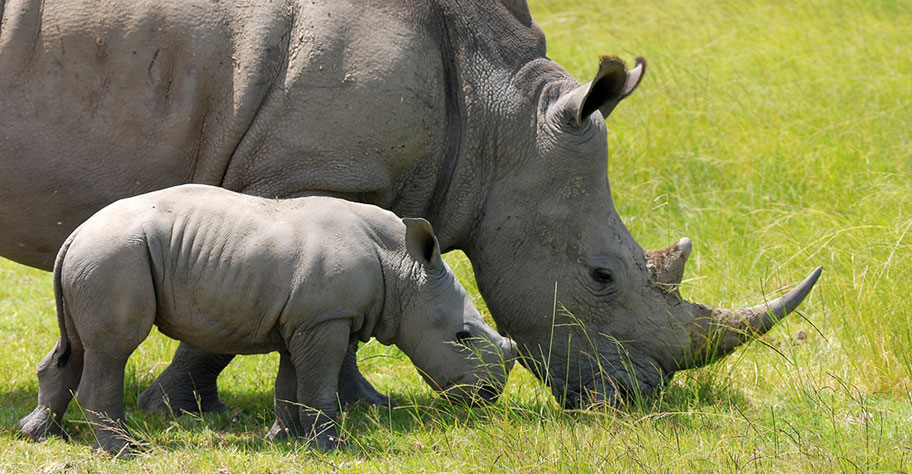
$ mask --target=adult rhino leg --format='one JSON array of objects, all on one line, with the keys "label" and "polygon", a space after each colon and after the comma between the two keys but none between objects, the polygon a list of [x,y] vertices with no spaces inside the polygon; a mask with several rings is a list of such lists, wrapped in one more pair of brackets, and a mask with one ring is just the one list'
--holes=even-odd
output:
[{"label": "adult rhino leg", "polygon": [[358,341],[349,344],[340,372],[338,387],[339,401],[343,408],[359,403],[365,403],[369,405],[392,406],[398,406],[396,401],[379,393],[361,373],[357,365],[357,359]]},{"label": "adult rhino leg", "polygon": [[139,408],[150,413],[186,412],[191,413],[223,411],[227,409],[218,397],[217,378],[220,373],[235,356],[230,354],[215,354],[197,349],[182,342],[176,351],[172,362],[146,390],[141,393],[138,399]]},{"label": "adult rhino leg", "polygon": [[305,435],[305,431],[299,417],[300,404],[298,400],[297,374],[289,352],[281,350],[279,368],[275,383],[274,408],[276,420],[265,437],[270,440],[281,440]]}]

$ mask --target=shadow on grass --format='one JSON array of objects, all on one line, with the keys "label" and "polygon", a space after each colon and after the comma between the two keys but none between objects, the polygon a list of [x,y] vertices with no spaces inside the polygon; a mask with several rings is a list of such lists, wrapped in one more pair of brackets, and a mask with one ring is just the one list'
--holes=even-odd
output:
[{"label": "shadow on grass", "polygon": [[[434,394],[413,394],[391,393],[390,396],[399,402],[400,406],[390,407],[355,405],[342,412],[339,418],[341,432],[348,442],[346,454],[365,457],[413,452],[412,440],[415,434],[466,429],[484,429],[490,425],[503,425],[505,420],[509,423],[539,423],[542,413],[535,410],[500,403],[483,407],[469,407],[463,404],[451,403]],[[281,454],[319,453],[309,447],[307,439],[270,441],[264,438],[273,421],[271,393],[259,393],[225,392],[222,399],[229,407],[229,411],[220,413],[159,415],[143,413],[128,405],[129,426],[137,435],[151,442],[155,450],[174,451],[203,448],[227,448],[240,451],[274,452]],[[548,419],[556,417],[569,421],[586,414],[565,414],[559,411],[546,411]]]},{"label": "shadow on grass", "polygon": [[638,405],[640,409],[648,407],[650,411],[671,412],[698,411],[707,408],[744,408],[748,405],[748,401],[743,392],[732,387],[727,379],[698,370],[679,372],[670,384],[658,394]]},{"label": "shadow on grass", "polygon": [[[597,408],[586,410],[561,410],[552,399],[526,400],[506,399],[485,407],[468,407],[462,404],[452,404],[433,392],[388,394],[400,404],[396,407],[354,405],[340,414],[341,431],[350,443],[346,454],[369,457],[382,453],[386,456],[415,452],[414,440],[422,438],[422,433],[443,433],[473,430],[501,433],[518,426],[633,423],[650,422],[659,424],[684,422],[700,413],[742,411],[750,405],[742,391],[731,387],[726,378],[707,370],[680,372],[669,386],[654,396],[632,400],[618,408]],[[281,455],[312,452],[306,440],[273,442],[264,438],[273,421],[273,391],[235,391],[223,389],[220,396],[229,409],[222,413],[188,414],[148,414],[137,409],[136,397],[148,384],[129,376],[124,391],[128,425],[135,435],[150,442],[153,452],[194,451],[201,449],[228,449],[243,452],[275,452]],[[37,397],[35,387],[5,387],[0,393],[3,428],[0,433],[18,434],[17,421],[34,408]],[[90,446],[95,438],[75,402],[68,409],[65,426],[74,443]]]}]

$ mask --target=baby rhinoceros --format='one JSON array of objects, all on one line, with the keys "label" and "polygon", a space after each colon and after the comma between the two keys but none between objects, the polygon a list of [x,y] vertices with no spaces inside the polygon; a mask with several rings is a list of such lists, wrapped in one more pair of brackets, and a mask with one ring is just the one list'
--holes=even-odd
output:
[{"label": "baby rhinoceros", "polygon": [[74,392],[97,434],[97,445],[114,454],[129,452],[132,438],[124,425],[124,369],[128,358],[156,325],[164,334],[210,352],[238,354],[280,352],[280,365],[275,387],[275,420],[270,437],[305,436],[319,449],[333,449],[340,443],[334,420],[338,412],[337,389],[340,369],[350,341],[374,337],[383,344],[395,344],[410,358],[430,385],[458,399],[493,401],[501,391],[515,355],[515,345],[486,324],[442,258],[430,224],[422,219],[402,219],[377,207],[322,196],[273,201],[203,185],[185,185],[118,201],[95,214],[70,235],[58,254],[54,271],[54,285],[61,338],[38,366],[38,407],[19,422],[23,435],[37,440],[49,435],[65,436],[60,423]]}]

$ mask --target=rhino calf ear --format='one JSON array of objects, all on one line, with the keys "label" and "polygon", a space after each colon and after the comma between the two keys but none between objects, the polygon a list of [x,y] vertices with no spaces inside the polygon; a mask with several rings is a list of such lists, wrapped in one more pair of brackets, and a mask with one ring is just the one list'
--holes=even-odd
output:
[{"label": "rhino calf ear", "polygon": [[595,78],[590,82],[577,88],[562,98],[558,103],[562,113],[572,121],[574,126],[580,127],[595,110],[599,110],[604,118],[608,117],[618,103],[634,91],[641,81],[645,73],[646,63],[642,57],[636,58],[636,65],[633,69],[627,70],[623,62],[619,58],[603,56],[600,61],[598,71]]},{"label": "rhino calf ear", "polygon": [[424,219],[420,218],[403,218],[402,220],[406,227],[406,235],[405,239],[407,252],[413,258],[430,270],[436,270],[444,267],[439,244],[430,223]]}]

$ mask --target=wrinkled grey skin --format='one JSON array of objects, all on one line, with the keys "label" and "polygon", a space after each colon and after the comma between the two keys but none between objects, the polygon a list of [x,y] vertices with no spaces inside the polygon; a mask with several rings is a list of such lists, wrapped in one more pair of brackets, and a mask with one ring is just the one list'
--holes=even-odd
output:
[{"label": "wrinkled grey skin", "polygon": [[400,219],[392,213],[372,206],[325,197],[273,200],[239,194],[211,186],[185,185],[118,201],[95,214],[72,234],[59,252],[54,275],[61,339],[39,365],[39,406],[19,423],[24,435],[34,439],[62,433],[60,422],[74,390],[96,432],[99,446],[116,455],[129,449],[131,438],[124,425],[123,382],[126,360],[155,325],[165,334],[211,352],[243,354],[281,352],[275,399],[276,420],[269,437],[309,436],[320,449],[337,448],[339,441],[335,424],[338,377],[350,340],[375,338],[383,344],[396,344],[415,364],[431,386],[459,399],[491,401],[500,394],[516,354],[514,344],[486,324],[442,258],[430,225],[423,219]]},{"label": "wrinkled grey skin", "polygon": [[[634,241],[613,206],[608,180],[605,116],[641,82],[645,62],[628,71],[619,60],[603,58],[591,83],[582,86],[558,64],[545,57],[545,38],[522,0],[390,2],[281,0],[272,2],[145,1],[105,3],[52,0],[0,1],[0,216],[0,255],[40,268],[50,268],[54,253],[70,231],[93,212],[115,199],[184,182],[208,183],[249,194],[282,198],[317,193],[376,204],[403,216],[423,216],[434,225],[443,250],[463,249],[473,263],[479,288],[500,330],[516,340],[527,357],[523,360],[568,407],[591,401],[614,402],[622,392],[651,393],[675,372],[721,357],[752,336],[763,333],[807,294],[814,276],[777,305],[725,311],[682,301],[676,291],[688,252],[668,248],[649,255]],[[139,399],[145,410],[163,409],[162,390],[179,409],[195,410],[194,387],[204,410],[220,408],[214,380],[229,359],[181,346],[173,363]],[[351,350],[339,381],[342,400],[380,398],[358,373]],[[551,314],[555,300],[570,313]]]}]

